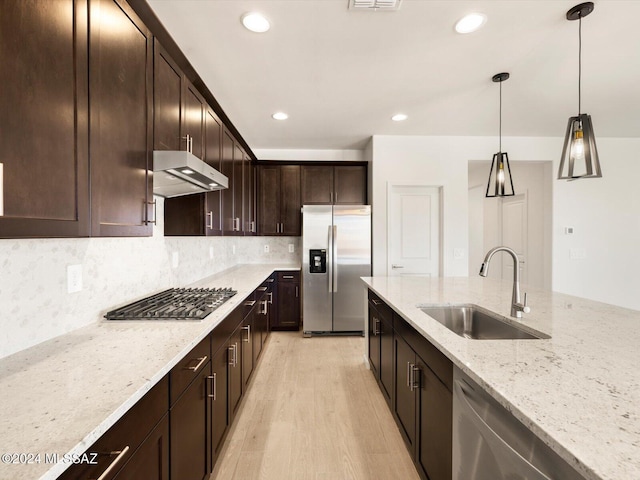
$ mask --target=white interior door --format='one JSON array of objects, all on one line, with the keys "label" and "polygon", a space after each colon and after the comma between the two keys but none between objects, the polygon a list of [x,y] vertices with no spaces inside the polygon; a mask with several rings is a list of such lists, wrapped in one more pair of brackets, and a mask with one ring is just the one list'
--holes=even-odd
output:
[{"label": "white interior door", "polygon": [[388,187],[387,203],[387,232],[388,236],[387,251],[387,274],[391,276],[396,275],[416,275],[439,276],[440,260],[440,188],[426,186],[390,185]]},{"label": "white interior door", "polygon": [[[521,283],[528,283],[527,266],[528,255],[527,252],[527,198],[526,194],[520,194],[512,197],[503,197],[502,202],[502,245],[512,248],[517,254],[519,259],[520,279]],[[513,263],[511,259],[502,253],[502,278],[506,280],[513,280]]]}]

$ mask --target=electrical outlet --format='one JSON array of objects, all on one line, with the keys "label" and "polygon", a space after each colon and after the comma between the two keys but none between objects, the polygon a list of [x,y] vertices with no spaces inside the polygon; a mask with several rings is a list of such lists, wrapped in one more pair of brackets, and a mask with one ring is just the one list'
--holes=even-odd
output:
[{"label": "electrical outlet", "polygon": [[235,244],[233,245],[232,246],[232,254],[235,255],[236,253],[236,248]]},{"label": "electrical outlet", "polygon": [[76,265],[71,265],[67,266],[67,289],[68,293],[73,293],[81,291],[83,289],[82,274],[82,267],[81,263]]},{"label": "electrical outlet", "polygon": [[288,244],[288,252],[290,253],[294,253],[295,251],[295,245],[293,244]]},{"label": "electrical outlet", "polygon": [[270,251],[270,246],[267,244],[265,244],[263,248],[264,253],[269,253]]},{"label": "electrical outlet", "polygon": [[209,248],[209,258],[212,259],[214,258],[214,248],[215,247],[211,246]]},{"label": "electrical outlet", "polygon": [[173,268],[177,268],[179,265],[179,253],[178,251],[174,251],[173,253],[172,251],[172,266]]}]

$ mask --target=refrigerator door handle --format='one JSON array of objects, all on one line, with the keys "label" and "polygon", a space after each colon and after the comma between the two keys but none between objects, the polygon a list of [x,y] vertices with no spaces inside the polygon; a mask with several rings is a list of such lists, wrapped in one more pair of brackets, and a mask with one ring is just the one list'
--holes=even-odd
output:
[{"label": "refrigerator door handle", "polygon": [[333,282],[333,292],[338,292],[338,266],[337,243],[337,226],[333,224],[332,230],[333,228],[333,258],[332,267],[334,279]]},{"label": "refrigerator door handle", "polygon": [[328,282],[328,291],[329,293],[333,292],[333,269],[334,265],[333,254],[333,242],[332,227],[330,224],[328,227],[328,255],[327,264],[328,276],[327,274]]}]

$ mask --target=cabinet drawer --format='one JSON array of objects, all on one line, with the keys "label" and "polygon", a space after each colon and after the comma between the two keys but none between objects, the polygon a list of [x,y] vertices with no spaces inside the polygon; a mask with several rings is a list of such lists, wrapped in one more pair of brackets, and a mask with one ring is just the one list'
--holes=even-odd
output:
[{"label": "cabinet drawer", "polygon": [[298,271],[280,271],[278,272],[277,273],[277,281],[280,282],[284,282],[299,283],[300,281],[300,272]]},{"label": "cabinet drawer", "polygon": [[[85,480],[98,478],[113,464],[112,473],[116,473],[127,463],[149,434],[168,411],[168,375],[161,380],[141,399],[113,426],[106,432],[90,447],[86,450],[87,454],[98,453],[96,466],[83,463],[73,465],[59,477],[59,480]],[[114,478],[111,474],[108,478]]]},{"label": "cabinet drawer", "polygon": [[210,359],[211,349],[210,337],[208,336],[202,341],[174,367],[170,372],[170,405],[173,405],[183,392],[188,385],[198,376],[202,369]]},{"label": "cabinet drawer", "polygon": [[419,357],[423,360],[439,379],[447,388],[451,393],[453,388],[453,381],[452,376],[453,374],[452,363],[449,359],[402,318],[394,313],[393,320],[395,330],[411,347]]},{"label": "cabinet drawer", "polygon": [[377,310],[380,316],[390,324],[392,323],[393,319],[392,313],[392,309],[382,300],[373,292],[370,289],[368,292],[368,296],[370,304]]}]

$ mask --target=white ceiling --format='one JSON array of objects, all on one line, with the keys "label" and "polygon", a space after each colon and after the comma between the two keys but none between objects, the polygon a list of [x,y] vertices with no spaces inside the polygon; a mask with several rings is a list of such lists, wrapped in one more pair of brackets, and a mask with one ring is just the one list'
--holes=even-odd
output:
[{"label": "white ceiling", "polygon": [[[372,134],[421,135],[497,136],[499,87],[490,77],[504,70],[512,75],[503,85],[503,136],[563,136],[568,117],[577,114],[578,22],[566,21],[565,12],[580,1],[550,0],[404,0],[398,12],[355,12],[347,9],[348,0],[147,0],[251,148],[341,149],[362,148]],[[640,137],[640,0],[596,0],[594,12],[582,21],[583,43],[582,111],[592,115],[596,137]],[[452,27],[459,18],[472,11],[480,11],[489,17],[483,29],[470,35],[458,35]],[[247,31],[240,23],[241,14],[255,10],[263,13],[271,21],[271,30],[261,35]],[[287,121],[274,121],[270,114],[281,110],[290,114]],[[405,122],[391,122],[390,117],[399,111],[410,115]]]}]

